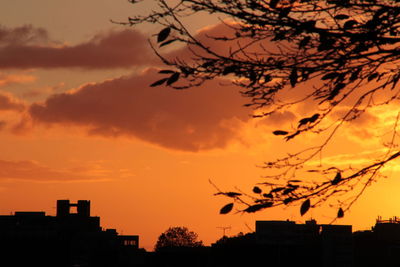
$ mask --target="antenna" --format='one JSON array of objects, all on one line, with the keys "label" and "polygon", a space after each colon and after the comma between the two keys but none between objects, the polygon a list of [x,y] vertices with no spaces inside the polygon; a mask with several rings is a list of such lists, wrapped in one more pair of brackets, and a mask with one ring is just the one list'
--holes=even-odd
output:
[{"label": "antenna", "polygon": [[231,228],[231,226],[227,226],[223,227],[222,226],[220,227],[216,227],[222,230],[223,232],[223,237],[227,236],[226,235],[225,232],[226,234],[226,230],[230,230]]}]

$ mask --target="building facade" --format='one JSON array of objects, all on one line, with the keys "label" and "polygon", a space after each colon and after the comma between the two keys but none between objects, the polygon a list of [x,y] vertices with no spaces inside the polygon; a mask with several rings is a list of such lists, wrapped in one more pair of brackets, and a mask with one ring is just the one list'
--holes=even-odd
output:
[{"label": "building facade", "polygon": [[[68,200],[57,200],[57,216],[50,216],[41,211],[37,212],[17,212],[13,215],[0,215],[0,246],[4,249],[0,250],[0,260],[8,264],[3,266],[71,266],[93,266],[97,267],[106,266],[123,266],[131,254],[133,255],[139,248],[139,236],[118,235],[116,229],[103,229],[100,225],[100,217],[90,216],[90,200],[80,200],[76,203],[72,203]],[[76,207],[76,212],[70,211]]]}]

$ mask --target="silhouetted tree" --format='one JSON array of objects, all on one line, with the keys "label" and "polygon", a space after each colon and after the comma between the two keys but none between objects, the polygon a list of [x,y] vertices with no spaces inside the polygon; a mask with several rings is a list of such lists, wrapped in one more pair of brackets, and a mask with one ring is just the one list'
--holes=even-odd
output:
[{"label": "silhouetted tree", "polygon": [[163,249],[174,248],[186,248],[199,247],[203,246],[202,241],[197,240],[198,237],[196,233],[188,230],[188,228],[184,227],[170,227],[164,232],[159,236],[157,242],[155,246],[155,251],[159,251]]},{"label": "silhouetted tree", "polygon": [[[395,0],[228,0],[187,0],[177,1],[153,0],[159,6],[147,14],[130,17],[126,25],[133,25],[147,23],[157,24],[161,27],[152,45],[156,53],[171,69],[159,71],[164,77],[150,86],[166,85],[176,89],[182,89],[200,85],[208,80],[223,77],[242,87],[242,94],[250,99],[247,105],[255,109],[255,117],[262,117],[287,110],[299,103],[307,103],[309,108],[291,129],[276,129],[273,134],[284,138],[288,141],[305,133],[326,133],[321,143],[264,164],[265,168],[271,171],[260,186],[255,186],[251,194],[218,190],[217,194],[226,196],[234,200],[221,209],[222,214],[230,212],[235,204],[239,204],[239,211],[254,212],[274,206],[301,203],[300,215],[330,199],[337,200],[337,217],[342,217],[368,186],[380,176],[380,171],[385,164],[399,157],[400,153],[395,147],[398,118],[393,124],[393,136],[386,146],[387,150],[368,163],[355,168],[350,162],[348,167],[326,166],[310,167],[309,161],[317,159],[342,124],[354,120],[373,107],[390,103],[399,99],[398,82],[400,78],[400,35],[400,2]],[[208,13],[212,16],[219,16],[228,30],[221,36],[196,37],[183,22],[197,12]],[[162,55],[161,49],[173,43],[183,44],[190,56],[171,58]],[[301,87],[301,92],[295,97],[286,97],[291,87]],[[215,48],[221,41],[228,48],[224,51]],[[349,191],[354,195],[348,196]]]}]

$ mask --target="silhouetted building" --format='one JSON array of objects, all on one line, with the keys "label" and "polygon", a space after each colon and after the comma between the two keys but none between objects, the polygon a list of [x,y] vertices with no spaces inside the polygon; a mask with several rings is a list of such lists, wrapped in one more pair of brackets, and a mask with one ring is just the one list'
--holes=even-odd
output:
[{"label": "silhouetted building", "polygon": [[353,266],[352,226],[346,225],[318,225],[315,220],[311,220],[303,224],[297,224],[292,221],[256,221],[256,241],[268,254],[271,264],[283,266],[305,265],[308,266],[324,266],[328,267],[339,266],[344,267]]},{"label": "silhouetted building", "polygon": [[355,248],[356,257],[355,258],[356,266],[370,267],[381,266],[400,266],[400,218],[394,217],[388,220],[383,220],[379,216],[375,225],[371,230],[354,232]]},{"label": "silhouetted building", "polygon": [[[103,230],[100,225],[100,218],[90,216],[90,200],[80,200],[76,203],[71,203],[67,200],[57,200],[57,216],[49,216],[42,212],[17,212],[13,215],[0,215],[0,244],[2,248],[0,261],[8,263],[2,266],[50,266],[54,267],[71,266],[91,266],[95,267],[108,266],[125,266],[127,261],[132,264],[131,256],[138,252],[139,236],[118,235],[115,229],[109,229]],[[71,212],[71,208],[77,208],[75,213]]]}]

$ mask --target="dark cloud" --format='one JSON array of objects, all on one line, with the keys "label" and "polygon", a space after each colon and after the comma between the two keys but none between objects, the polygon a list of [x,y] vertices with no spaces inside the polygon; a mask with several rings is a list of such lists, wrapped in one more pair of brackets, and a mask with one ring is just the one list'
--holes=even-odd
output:
[{"label": "dark cloud", "polygon": [[232,86],[221,86],[218,80],[211,81],[203,86],[185,90],[176,90],[162,86],[154,88],[147,86],[161,77],[153,70],[149,70],[140,75],[125,76],[100,83],[86,85],[71,93],[55,94],[41,104],[33,104],[29,111],[34,123],[59,124],[65,124],[87,126],[90,134],[108,136],[132,136],[167,148],[191,151],[224,147],[237,136],[237,132],[242,122],[246,121],[250,118],[248,114],[249,110],[244,108],[245,99],[240,96],[238,89]]},{"label": "dark cloud", "polygon": [[61,45],[53,43],[38,43],[35,41],[46,39],[47,34],[46,30],[33,28],[31,25],[19,28],[9,29],[0,28],[0,68],[16,68],[20,69],[33,68],[78,68],[96,69],[117,68],[121,67],[125,68],[137,65],[145,65],[157,61],[146,40],[147,37],[137,31],[129,29],[99,34],[86,42],[75,45]]},{"label": "dark cloud", "polygon": [[26,107],[24,103],[10,95],[10,94],[4,92],[0,92],[0,111],[12,110],[13,111],[22,112]]},{"label": "dark cloud", "polygon": [[36,28],[31,25],[23,25],[25,26],[16,27],[11,29],[6,27],[0,26],[0,47],[9,46],[34,45],[42,45],[50,41],[46,30],[42,28]]}]

